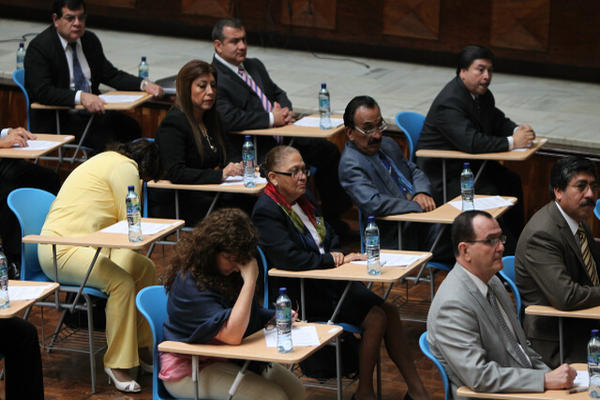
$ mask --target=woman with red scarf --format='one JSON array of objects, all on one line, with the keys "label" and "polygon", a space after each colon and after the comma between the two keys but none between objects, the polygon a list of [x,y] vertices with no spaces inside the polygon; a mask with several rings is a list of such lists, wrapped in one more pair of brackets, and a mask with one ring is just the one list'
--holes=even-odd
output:
[{"label": "woman with red scarf", "polygon": [[[307,179],[310,174],[299,152],[291,146],[277,146],[266,154],[264,169],[269,182],[254,207],[252,219],[259,232],[259,244],[266,254],[269,266],[289,270],[303,270],[331,268],[354,260],[365,259],[364,255],[353,253],[346,255],[336,248],[339,244],[338,237],[324,219],[306,194]],[[375,399],[372,378],[382,339],[384,340],[389,354],[406,381],[408,389],[405,399],[430,399],[428,394],[416,372],[410,347],[402,328],[397,309],[372,292],[363,283],[353,282],[336,320],[360,326],[363,330],[359,351],[359,386],[352,399]],[[305,280],[306,306],[306,315],[309,320],[326,320],[330,317],[345,286],[345,282],[338,281],[309,279]],[[297,304],[300,298],[300,284],[298,279],[280,279],[270,278],[271,300],[278,287],[287,287],[292,303]]]}]

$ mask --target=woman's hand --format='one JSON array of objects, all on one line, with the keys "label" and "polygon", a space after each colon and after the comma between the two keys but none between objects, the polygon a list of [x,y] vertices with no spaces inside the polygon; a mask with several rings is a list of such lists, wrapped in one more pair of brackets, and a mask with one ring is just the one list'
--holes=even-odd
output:
[{"label": "woman's hand", "polygon": [[228,176],[239,176],[243,174],[243,167],[241,162],[239,163],[235,163],[231,162],[227,166],[223,168],[222,177],[223,182]]},{"label": "woman's hand", "polygon": [[338,266],[344,263],[344,257],[343,253],[339,252],[330,252],[330,253],[333,258],[335,267],[336,266]]},{"label": "woman's hand", "polygon": [[344,257],[344,263],[348,263],[352,261],[362,260],[366,260],[366,254],[358,253],[350,253],[345,256]]},{"label": "woman's hand", "polygon": [[258,265],[256,259],[252,258],[248,263],[239,265],[239,270],[243,280],[244,280],[244,283],[255,282],[258,276]]}]

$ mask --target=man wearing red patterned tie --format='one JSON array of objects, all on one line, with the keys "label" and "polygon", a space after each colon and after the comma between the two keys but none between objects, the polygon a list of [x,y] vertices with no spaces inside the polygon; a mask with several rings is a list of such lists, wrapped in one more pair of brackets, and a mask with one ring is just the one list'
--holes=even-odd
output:
[{"label": "man wearing red patterned tie", "polygon": [[[215,54],[212,63],[218,72],[217,83],[217,96],[216,107],[226,132],[250,129],[261,129],[289,124],[293,122],[292,105],[285,92],[273,82],[262,62],[255,58],[247,58],[246,32],[241,21],[234,19],[225,19],[217,22],[212,32]],[[317,168],[316,183],[321,199],[324,216],[334,227],[338,233],[344,235],[349,227],[340,221],[339,214],[350,206],[351,202],[339,184],[337,171],[340,155],[336,146],[327,140],[311,138],[294,138],[294,145],[301,153],[303,158],[308,164]],[[259,162],[271,148],[278,144],[287,144],[278,136],[258,136],[258,158]],[[243,139],[243,135],[231,134],[229,138],[235,153],[240,159]]]}]

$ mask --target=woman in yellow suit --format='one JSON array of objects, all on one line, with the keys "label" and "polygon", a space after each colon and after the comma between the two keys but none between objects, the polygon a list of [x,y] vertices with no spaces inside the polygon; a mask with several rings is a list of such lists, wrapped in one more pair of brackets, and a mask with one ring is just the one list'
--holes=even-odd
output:
[{"label": "woman in yellow suit", "polygon": [[[114,151],[106,151],[91,158],[79,166],[68,176],[51,207],[41,233],[50,236],[81,236],[95,232],[126,218],[126,208],[125,199],[129,185],[133,185],[136,193],[140,193],[140,179],[145,180],[157,179],[160,173],[159,154],[155,144],[148,141],[139,141],[117,145]],[[151,354],[152,338],[147,323],[136,310],[135,297],[139,290],[156,282],[155,265],[150,259],[132,250],[104,248],[101,252],[86,284],[99,289],[108,295],[106,307],[106,337],[108,346],[104,359],[104,369],[118,390],[126,392],[140,392],[140,385],[132,378],[130,369],[138,366],[151,371]],[[58,281],[65,284],[79,285],[82,281],[96,250],[88,247],[66,246],[57,246]],[[43,271],[50,277],[54,276],[52,247],[39,245],[38,254]]]}]

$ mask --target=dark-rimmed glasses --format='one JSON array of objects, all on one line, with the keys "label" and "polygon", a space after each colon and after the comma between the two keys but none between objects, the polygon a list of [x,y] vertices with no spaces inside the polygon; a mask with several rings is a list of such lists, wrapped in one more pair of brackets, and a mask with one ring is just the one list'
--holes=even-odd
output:
[{"label": "dark-rimmed glasses", "polygon": [[492,238],[476,240],[466,240],[463,242],[474,243],[483,243],[487,245],[493,246],[497,246],[499,242],[500,243],[504,244],[503,245],[506,243],[507,237],[504,233],[502,235],[496,238]]},{"label": "dark-rimmed glasses", "polygon": [[294,169],[288,172],[276,171],[271,171],[274,173],[282,175],[289,176],[295,179],[298,179],[300,173],[303,173],[308,179],[311,175],[311,172],[309,168],[304,168],[300,169]]}]

